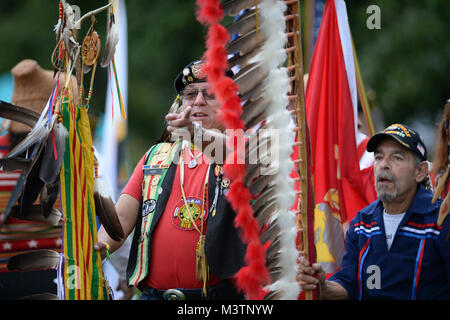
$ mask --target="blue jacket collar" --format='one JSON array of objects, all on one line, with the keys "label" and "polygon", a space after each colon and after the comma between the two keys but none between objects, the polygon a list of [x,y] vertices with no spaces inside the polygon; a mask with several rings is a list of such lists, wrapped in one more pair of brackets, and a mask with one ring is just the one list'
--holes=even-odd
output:
[{"label": "blue jacket collar", "polygon": [[[434,203],[431,202],[434,195],[421,184],[420,183],[410,208],[407,210],[419,214],[427,214],[433,211],[440,207],[441,201],[439,200]],[[360,212],[365,215],[370,215],[374,213],[378,210],[383,210],[383,204],[378,198],[377,200],[365,207]]]}]

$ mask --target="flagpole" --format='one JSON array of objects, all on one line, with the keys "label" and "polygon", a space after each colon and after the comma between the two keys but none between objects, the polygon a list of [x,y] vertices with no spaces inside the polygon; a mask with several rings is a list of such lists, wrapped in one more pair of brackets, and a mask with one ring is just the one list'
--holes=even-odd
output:
[{"label": "flagpole", "polygon": [[[310,159],[308,153],[310,146],[310,142],[307,127],[305,100],[305,91],[303,77],[304,72],[303,63],[303,56],[301,36],[301,29],[300,6],[298,1],[292,5],[292,12],[297,15],[294,24],[294,30],[298,33],[294,40],[295,49],[293,55],[289,54],[288,64],[296,66],[295,71],[297,83],[297,88],[292,88],[298,96],[295,100],[295,108],[297,124],[296,132],[298,141],[298,163],[297,167],[300,187],[299,194],[298,215],[300,216],[298,220],[298,228],[301,233],[300,251],[304,251],[305,258],[309,260],[313,256],[309,250],[310,246],[309,240],[310,233],[315,231],[308,228],[311,224],[309,220],[313,218],[311,214],[314,206],[314,200],[311,194],[312,183],[309,170],[310,166]],[[313,291],[305,291],[305,300],[313,300]]]},{"label": "flagpole", "polygon": [[375,134],[375,130],[372,117],[371,115],[369,103],[367,97],[366,92],[361,73],[357,56],[356,50],[353,39],[352,34],[351,36],[352,44],[354,60],[355,65],[356,77],[357,86],[359,98],[363,111],[365,120],[371,137]]},{"label": "flagpole", "polygon": [[304,3],[305,18],[304,31],[305,48],[304,53],[305,57],[304,58],[304,66],[305,70],[304,71],[308,72],[312,56],[313,49],[314,43],[314,27],[315,13],[314,15],[315,0],[305,0]]}]

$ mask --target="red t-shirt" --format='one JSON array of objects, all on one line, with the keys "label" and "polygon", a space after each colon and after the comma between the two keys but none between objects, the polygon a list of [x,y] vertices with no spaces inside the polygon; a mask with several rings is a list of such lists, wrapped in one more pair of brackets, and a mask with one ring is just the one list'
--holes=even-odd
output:
[{"label": "red t-shirt", "polygon": [[[155,289],[183,288],[190,289],[203,287],[203,283],[196,280],[196,246],[199,239],[199,232],[193,227],[191,222],[185,215],[185,208],[180,185],[180,164],[176,170],[172,190],[163,213],[152,235],[149,274],[144,280],[145,284]],[[200,228],[200,216],[203,200],[205,181],[209,166],[209,160],[205,157],[197,158],[198,164],[194,169],[190,169],[187,164],[192,158],[186,151],[185,156],[183,189],[199,230]],[[140,202],[142,190],[143,170],[144,157],[138,164],[133,174],[123,192],[129,194]],[[208,216],[208,195],[207,190],[205,194],[206,200],[204,207],[204,234],[206,231],[206,220]],[[219,282],[219,279],[210,274],[208,285],[213,285]],[[199,154],[194,150],[194,156]]]}]

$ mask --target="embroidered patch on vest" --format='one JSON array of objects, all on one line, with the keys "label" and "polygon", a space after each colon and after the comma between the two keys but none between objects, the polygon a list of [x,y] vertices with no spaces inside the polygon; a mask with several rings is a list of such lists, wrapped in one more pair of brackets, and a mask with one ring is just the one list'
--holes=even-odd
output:
[{"label": "embroidered patch on vest", "polygon": [[142,216],[145,217],[150,213],[153,212],[156,206],[156,201],[153,199],[149,199],[144,202],[142,206]]},{"label": "embroidered patch on vest", "polygon": [[[186,198],[188,209],[183,200],[179,201],[176,206],[174,212],[172,216],[172,221],[175,226],[183,230],[191,230],[195,229],[194,225],[193,225],[192,221],[193,220],[198,229],[201,225],[201,214],[200,216],[202,205],[202,201],[197,198]],[[192,219],[188,216],[190,211],[192,215]],[[205,221],[207,217],[206,212],[203,220]]]}]

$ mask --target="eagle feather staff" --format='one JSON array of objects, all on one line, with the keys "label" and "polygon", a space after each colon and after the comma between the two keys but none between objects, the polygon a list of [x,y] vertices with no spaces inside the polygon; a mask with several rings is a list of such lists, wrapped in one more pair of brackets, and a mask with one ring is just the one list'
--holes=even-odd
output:
[{"label": "eagle feather staff", "polygon": [[[303,89],[303,75],[296,58],[301,47],[296,43],[300,33],[300,26],[297,22],[299,14],[296,1],[258,0],[260,1],[233,0],[223,3],[223,11],[216,1],[199,0],[199,21],[210,25],[205,56],[206,64],[213,70],[230,67],[240,70],[233,78],[233,83],[238,85],[238,93],[243,106],[230,108],[231,97],[222,97],[222,109],[229,108],[223,115],[227,128],[244,127],[252,132],[246,146],[246,168],[242,169],[239,165],[224,167],[225,174],[229,174],[232,182],[228,199],[232,203],[243,203],[247,192],[239,183],[243,180],[251,195],[256,198],[249,211],[257,223],[259,229],[255,232],[253,223],[245,225],[239,224],[240,212],[241,208],[237,208],[237,223],[243,230],[245,235],[258,234],[258,239],[246,237],[246,242],[257,247],[258,240],[267,246],[267,252],[254,253],[255,260],[251,261],[237,273],[238,283],[250,299],[254,298],[277,299],[297,299],[301,289],[296,281],[298,252],[296,241],[298,231],[297,218],[307,213],[296,207],[297,194],[295,187],[296,180],[291,178],[295,166],[304,161],[291,161],[294,147],[309,145],[304,131],[298,131],[299,126],[287,108],[296,103],[296,113],[301,107],[298,101],[301,96],[298,91]],[[226,15],[237,16],[234,22],[227,27],[227,31],[237,35],[236,39],[227,44],[226,48],[230,57],[227,64],[216,54],[221,46],[225,46],[223,38],[230,39],[230,35],[219,39],[210,35],[217,35],[222,12]],[[259,266],[260,275],[250,276],[245,269],[252,263]],[[220,96],[219,87],[211,72],[210,80],[217,96]],[[307,175],[308,168],[302,167],[299,174],[302,178]],[[256,157],[257,163],[248,163]],[[239,192],[233,192],[233,183]],[[261,259],[265,261],[264,266],[259,264]],[[308,193],[305,188],[298,193]],[[247,253],[254,248],[249,246]],[[296,132],[299,142],[295,141]],[[267,270],[269,277],[264,277]],[[218,13],[215,17],[211,12]]]}]

